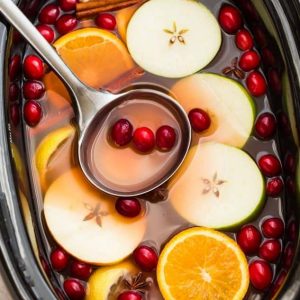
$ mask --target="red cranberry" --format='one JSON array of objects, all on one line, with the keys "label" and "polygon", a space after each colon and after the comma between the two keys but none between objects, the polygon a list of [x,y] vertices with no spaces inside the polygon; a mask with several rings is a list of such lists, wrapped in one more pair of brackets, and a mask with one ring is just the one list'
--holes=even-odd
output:
[{"label": "red cranberry", "polygon": [[274,115],[270,113],[266,112],[266,113],[261,114],[256,121],[255,125],[255,129],[256,135],[257,136],[262,139],[268,139],[272,137],[275,133],[277,124],[276,123],[276,119]]},{"label": "red cranberry", "polygon": [[298,233],[298,229],[295,221],[293,221],[289,224],[288,229],[288,237],[290,241],[296,241]]},{"label": "red cranberry", "polygon": [[258,71],[253,71],[247,76],[246,80],[246,84],[249,91],[253,96],[257,97],[261,96],[265,94],[267,90],[267,86],[266,81],[263,75]]},{"label": "red cranberry", "polygon": [[253,70],[259,67],[260,62],[260,58],[259,54],[255,51],[254,50],[250,50],[242,54],[239,61],[239,65],[241,69],[248,72],[248,71]]},{"label": "red cranberry", "polygon": [[286,172],[290,175],[294,175],[296,171],[297,162],[295,156],[290,153],[288,153],[285,158],[284,164],[284,168]]},{"label": "red cranberry", "polygon": [[108,30],[114,30],[116,26],[116,20],[114,16],[108,13],[103,13],[101,14],[100,14],[96,17],[95,22],[98,27]]},{"label": "red cranberry", "polygon": [[257,260],[257,261],[252,262],[249,267],[250,279],[251,282],[254,287],[259,290],[264,290],[269,287],[272,281],[273,276],[273,272],[271,267],[269,263],[266,262],[261,260]]},{"label": "red cranberry", "polygon": [[143,271],[145,271],[149,272],[155,269],[157,265],[158,261],[158,256],[155,250],[149,246],[143,245],[135,249],[133,256],[136,263]]},{"label": "red cranberry", "polygon": [[259,159],[258,164],[262,172],[265,176],[271,177],[279,175],[281,171],[281,165],[279,160],[275,155],[269,154],[265,154],[267,155],[264,155]]},{"label": "red cranberry", "polygon": [[115,207],[119,214],[124,215],[122,216],[133,218],[139,215],[141,211],[141,206],[139,201],[135,198],[118,198],[115,204]]},{"label": "red cranberry", "polygon": [[133,127],[131,123],[126,119],[120,119],[114,124],[111,130],[111,137],[115,144],[119,146],[123,146],[127,145],[131,141],[133,133]]},{"label": "red cranberry", "polygon": [[54,250],[53,250],[50,256],[50,260],[53,268],[54,269],[57,271],[61,271],[65,269],[67,266],[69,262],[69,254],[64,251],[65,250],[60,249],[56,249]]},{"label": "red cranberry", "polygon": [[48,277],[51,275],[50,267],[47,261],[44,257],[40,256],[39,259],[40,257],[40,261],[43,269]]},{"label": "red cranberry", "polygon": [[241,3],[242,8],[244,13],[248,20],[255,22],[260,20],[260,16],[259,16],[255,7],[251,1],[247,0],[245,1],[240,1]]},{"label": "red cranberry", "polygon": [[275,238],[273,239],[279,238],[283,235],[284,231],[284,224],[282,220],[282,219],[273,217],[275,218],[270,218],[264,221],[262,225],[262,231],[265,237],[270,238]]},{"label": "red cranberry", "polygon": [[287,269],[289,269],[292,265],[295,255],[295,248],[293,244],[289,242],[284,251],[283,258],[283,267]]},{"label": "red cranberry", "polygon": [[52,43],[54,39],[55,36],[54,31],[50,26],[42,24],[40,24],[36,26],[37,29],[44,38],[50,43]]},{"label": "red cranberry", "polygon": [[19,98],[20,91],[19,87],[17,83],[11,83],[9,87],[9,100],[12,102],[17,101]]},{"label": "red cranberry", "polygon": [[85,297],[86,292],[84,287],[81,283],[81,282],[75,279],[66,279],[63,284],[64,290],[67,295],[70,299],[71,300],[83,300]]},{"label": "red cranberry", "polygon": [[285,113],[281,111],[281,112],[278,113],[278,118],[280,129],[283,131],[285,135],[290,136],[291,134],[291,127],[290,123],[289,118]]},{"label": "red cranberry", "polygon": [[34,55],[30,55],[26,57],[24,61],[24,72],[27,78],[31,79],[35,79],[37,80],[42,79],[42,78],[44,74],[44,68],[42,60],[38,57]]},{"label": "red cranberry", "polygon": [[287,272],[285,270],[281,270],[280,273],[274,283],[273,286],[270,296],[271,296],[271,299],[274,299],[274,297],[283,284],[287,276]]},{"label": "red cranberry", "polygon": [[155,144],[155,138],[154,134],[151,129],[150,129],[146,127],[141,127],[136,129],[133,135],[133,142],[137,150],[141,151],[142,152],[148,152],[152,150],[154,148]]},{"label": "red cranberry", "polygon": [[247,225],[242,228],[237,235],[237,242],[246,255],[251,255],[255,254],[258,250],[261,242],[261,235],[259,231],[255,226],[251,225]]},{"label": "red cranberry", "polygon": [[288,176],[285,183],[286,189],[289,195],[291,196],[295,196],[295,195],[297,191],[297,187],[296,182],[294,177],[292,177]]},{"label": "red cranberry", "polygon": [[75,10],[76,6],[77,0],[59,0],[59,6],[60,6],[62,10],[67,11]]},{"label": "red cranberry", "polygon": [[242,29],[237,32],[235,40],[237,46],[240,50],[245,51],[252,49],[252,48],[254,45],[254,41],[252,36],[248,30],[246,29]]},{"label": "red cranberry", "polygon": [[261,48],[264,48],[267,44],[268,43],[267,39],[266,30],[260,25],[254,25],[252,29],[252,30],[254,37],[255,40]]},{"label": "red cranberry", "polygon": [[266,67],[274,67],[276,64],[276,60],[273,52],[267,47],[261,50],[262,60]]},{"label": "red cranberry", "polygon": [[161,126],[156,132],[156,144],[158,148],[162,151],[168,151],[172,149],[176,141],[176,134],[175,129],[169,126],[165,125],[163,126]]},{"label": "red cranberry", "polygon": [[56,21],[59,15],[59,7],[55,4],[49,4],[42,8],[39,15],[39,22],[43,24],[55,24]]},{"label": "red cranberry", "polygon": [[23,85],[23,94],[26,99],[37,99],[41,98],[44,94],[45,91],[42,83],[37,81],[26,81]]},{"label": "red cranberry", "polygon": [[118,296],[117,300],[142,300],[142,298],[141,294],[135,291],[126,291],[122,293]]},{"label": "red cranberry", "polygon": [[220,24],[224,31],[230,34],[234,34],[235,33],[242,27],[243,23],[242,17],[238,9],[233,6],[229,5],[223,5],[221,9],[220,10],[218,19]]},{"label": "red cranberry", "polygon": [[56,22],[55,26],[59,34],[63,35],[71,31],[76,27],[78,22],[76,18],[71,14],[64,14],[66,15],[62,15]]},{"label": "red cranberry", "polygon": [[275,69],[273,68],[268,71],[268,82],[271,89],[277,96],[280,96],[282,93],[282,85],[281,78],[279,72]]},{"label": "red cranberry", "polygon": [[12,56],[10,61],[8,70],[9,74],[9,78],[12,82],[18,76],[21,68],[21,59],[19,55],[15,55],[13,56]]},{"label": "red cranberry", "polygon": [[209,128],[211,124],[211,120],[208,114],[208,113],[201,109],[197,108],[193,109],[188,113],[188,115],[189,119],[191,124],[191,126],[194,131],[199,133]]},{"label": "red cranberry", "polygon": [[266,240],[261,246],[259,250],[259,256],[264,259],[270,262],[276,262],[280,255],[281,251],[281,243],[277,240]]},{"label": "red cranberry", "polygon": [[42,110],[40,104],[33,100],[30,100],[26,102],[24,106],[24,117],[26,122],[29,126],[33,127],[37,125],[41,119],[42,115]]},{"label": "red cranberry", "polygon": [[274,177],[276,178],[269,179],[267,183],[266,192],[268,196],[272,197],[276,197],[280,195],[283,189],[284,184],[281,178],[278,177]]},{"label": "red cranberry", "polygon": [[84,280],[88,280],[92,272],[92,267],[88,264],[83,262],[77,261],[73,261],[75,262],[72,262],[70,270],[72,275],[73,276],[79,279]]},{"label": "red cranberry", "polygon": [[11,120],[14,126],[17,126],[18,125],[20,120],[20,116],[19,105],[17,104],[12,104],[10,107],[10,114]]}]

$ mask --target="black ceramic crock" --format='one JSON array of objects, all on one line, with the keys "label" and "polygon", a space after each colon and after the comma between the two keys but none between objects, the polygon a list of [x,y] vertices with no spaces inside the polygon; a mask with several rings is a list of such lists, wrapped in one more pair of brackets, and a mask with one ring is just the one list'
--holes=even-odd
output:
[{"label": "black ceramic crock", "polygon": [[[1,260],[0,271],[3,275],[13,299],[57,299],[55,292],[56,280],[48,281],[47,276],[47,267],[45,257],[46,250],[39,241],[38,233],[32,228],[30,217],[34,218],[35,210],[30,204],[30,193],[31,189],[28,178],[28,162],[22,138],[22,126],[17,127],[11,124],[9,100],[8,95],[8,62],[14,49],[21,46],[20,38],[16,32],[12,32],[5,20],[0,18],[0,76],[1,80],[0,93],[0,256]],[[235,0],[234,3],[242,9],[251,29],[252,16],[251,7],[255,7],[260,17],[262,29],[272,36],[274,44],[282,60],[282,67],[286,72],[287,77],[284,83],[284,91],[283,95],[272,97],[279,124],[279,139],[283,157],[287,151],[293,151],[297,158],[300,141],[300,0],[253,0],[250,6],[241,6],[243,1]],[[300,171],[296,171],[296,175],[285,177],[291,189],[287,193],[287,224],[293,224],[293,237],[287,243],[287,247],[282,259],[281,268],[270,290],[262,295],[258,294],[251,297],[252,300],[267,299],[296,300],[300,299],[300,256],[298,235],[300,219]],[[34,16],[43,2],[38,0],[20,1],[19,5],[29,17]],[[16,144],[19,151],[18,158],[11,144]],[[24,193],[20,193],[20,190],[26,191],[26,197],[24,205]]]}]

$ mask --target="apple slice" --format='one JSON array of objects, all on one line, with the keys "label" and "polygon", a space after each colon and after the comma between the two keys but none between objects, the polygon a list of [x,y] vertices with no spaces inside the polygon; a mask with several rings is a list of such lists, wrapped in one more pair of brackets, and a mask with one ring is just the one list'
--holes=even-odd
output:
[{"label": "apple slice", "polygon": [[205,67],[208,63],[212,61],[221,46],[221,31],[217,21],[213,14],[209,11],[207,7],[197,1],[185,0],[151,0],[142,5],[134,14],[128,25],[127,32],[127,44],[129,51],[136,63],[149,72],[163,77],[176,78],[183,77],[194,73]]},{"label": "apple slice", "polygon": [[233,228],[245,223],[259,212],[264,203],[264,180],[256,164],[248,154],[237,148],[214,142],[208,142],[193,147],[190,151],[185,161],[179,171],[174,176],[169,185],[169,190],[170,200],[176,211],[184,218],[193,224],[212,228],[223,229]]},{"label": "apple slice", "polygon": [[126,218],[118,214],[115,208],[115,199],[99,191],[90,185],[79,169],[72,169],[54,181],[47,191],[44,200],[44,211],[46,222],[51,233],[56,241],[69,253],[80,260],[97,265],[103,265],[115,263],[122,260],[126,257],[131,254],[141,241],[144,235],[146,226],[146,217],[141,215],[132,219]]},{"label": "apple slice", "polygon": [[210,73],[203,73],[190,76],[179,81],[172,87],[171,91],[175,97],[187,112],[195,108],[200,108],[206,111],[209,115],[211,119],[211,125],[209,129],[199,134],[194,133],[193,140],[194,144],[198,143],[198,139],[201,138],[205,141],[215,141],[241,148],[245,145],[252,131],[255,118],[255,105],[250,95],[243,86],[236,81],[222,76]]}]

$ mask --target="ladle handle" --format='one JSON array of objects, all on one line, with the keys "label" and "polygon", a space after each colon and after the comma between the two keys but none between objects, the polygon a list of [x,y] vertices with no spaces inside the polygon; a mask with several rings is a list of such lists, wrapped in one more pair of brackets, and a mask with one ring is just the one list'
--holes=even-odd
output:
[{"label": "ladle handle", "polygon": [[46,41],[46,40],[39,32],[35,27],[15,4],[10,0],[0,0],[0,11],[8,20],[24,37],[30,44],[40,55],[54,70],[57,74],[68,86],[74,93],[79,87],[83,85],[76,75],[69,69],[57,53],[51,44]]}]

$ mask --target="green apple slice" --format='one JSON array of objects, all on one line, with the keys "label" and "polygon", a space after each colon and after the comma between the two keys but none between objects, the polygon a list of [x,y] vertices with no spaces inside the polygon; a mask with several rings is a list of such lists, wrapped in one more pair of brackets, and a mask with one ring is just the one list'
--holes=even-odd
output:
[{"label": "green apple slice", "polygon": [[211,119],[211,125],[209,129],[199,134],[194,134],[193,139],[195,145],[200,137],[205,141],[215,141],[241,148],[245,145],[252,131],[255,118],[255,105],[250,95],[243,86],[236,81],[223,76],[210,73],[202,73],[190,76],[179,81],[172,87],[171,91],[179,102],[187,112],[195,108],[200,108],[208,112]]},{"label": "green apple slice", "polygon": [[185,0],[151,0],[142,5],[134,14],[129,23],[127,30],[127,45],[131,55],[138,65],[149,72],[163,77],[176,78],[187,76],[196,72],[205,67],[208,63],[212,61],[221,46],[221,31],[217,21],[213,14],[202,4],[197,1]]},{"label": "green apple slice", "polygon": [[193,147],[190,151],[183,165],[170,182],[169,189],[170,200],[177,213],[188,221],[196,225],[219,229],[224,229],[233,228],[245,223],[259,212],[264,203],[264,180],[256,164],[248,154],[238,148],[214,142],[208,142]]}]

